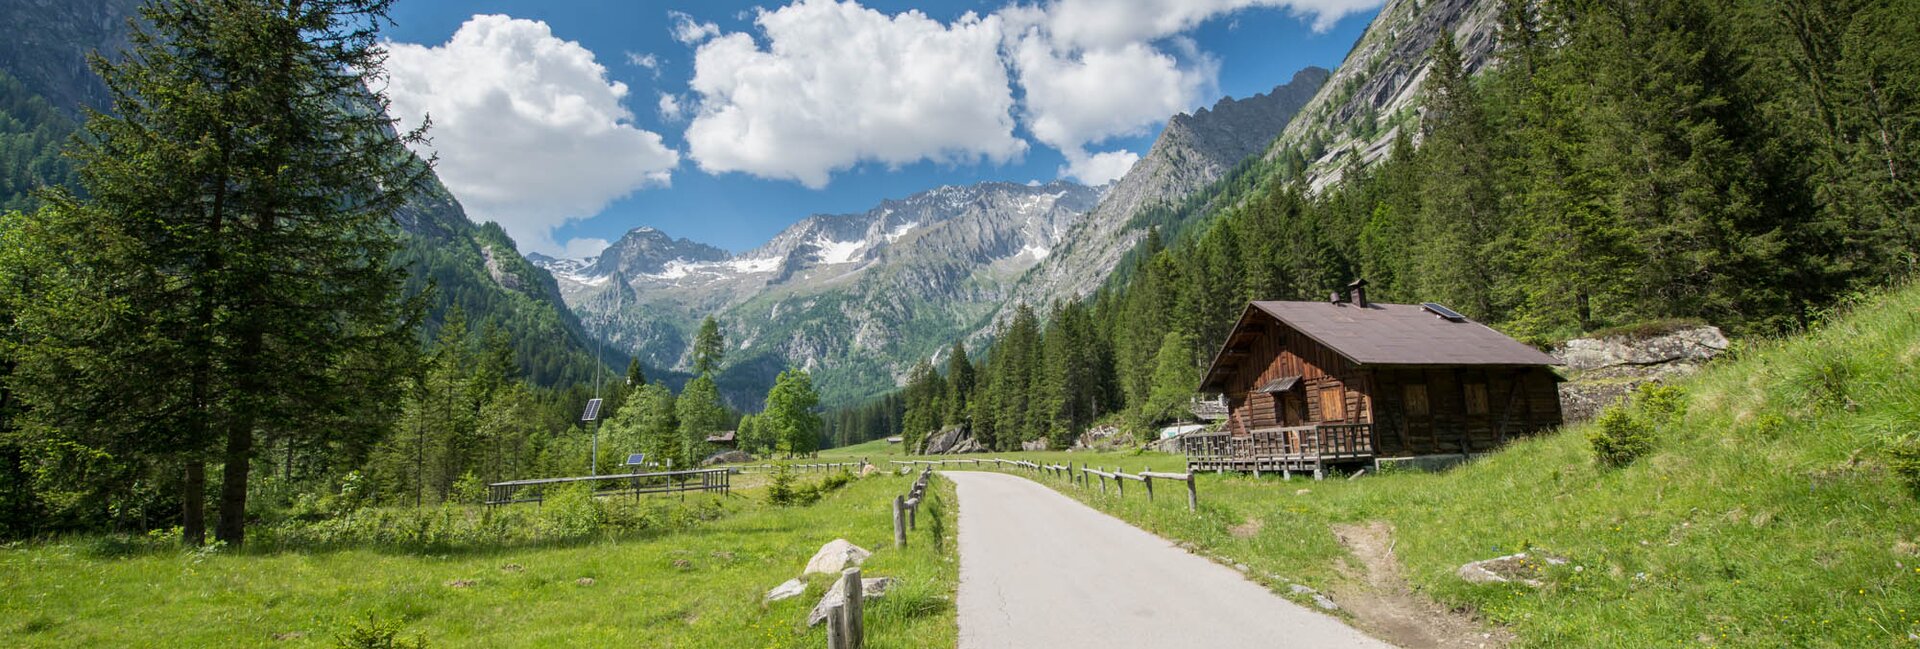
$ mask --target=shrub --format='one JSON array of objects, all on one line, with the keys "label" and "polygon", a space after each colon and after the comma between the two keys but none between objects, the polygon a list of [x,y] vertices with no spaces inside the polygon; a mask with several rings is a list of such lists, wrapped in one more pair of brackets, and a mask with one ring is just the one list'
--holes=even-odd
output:
[{"label": "shrub", "polygon": [[582,538],[599,532],[608,519],[606,508],[594,495],[591,484],[579,483],[555,489],[545,502],[542,512],[548,528],[555,537],[566,539]]},{"label": "shrub", "polygon": [[424,634],[417,634],[411,640],[400,637],[401,624],[397,622],[383,622],[373,615],[369,615],[365,623],[350,622],[347,630],[337,636],[335,645],[336,649],[426,649],[428,645]]},{"label": "shrub", "polygon": [[452,488],[449,500],[456,502],[470,504],[483,504],[487,496],[487,483],[470,470],[456,481]]},{"label": "shrub", "polygon": [[788,506],[795,503],[794,478],[790,469],[783,465],[776,468],[770,478],[770,484],[767,494],[768,503],[778,506]]},{"label": "shrub", "polygon": [[1647,423],[1631,415],[1623,408],[1616,406],[1607,409],[1596,421],[1588,437],[1596,458],[1603,465],[1614,467],[1625,466],[1651,451],[1653,446],[1653,430]]},{"label": "shrub", "polygon": [[1910,432],[1889,438],[1883,445],[1882,453],[1886,456],[1889,467],[1915,497],[1920,497],[1920,434]]},{"label": "shrub", "polygon": [[1655,382],[1641,384],[1636,390],[1633,401],[1647,415],[1662,423],[1669,423],[1685,415],[1687,403],[1685,390],[1678,386]]}]

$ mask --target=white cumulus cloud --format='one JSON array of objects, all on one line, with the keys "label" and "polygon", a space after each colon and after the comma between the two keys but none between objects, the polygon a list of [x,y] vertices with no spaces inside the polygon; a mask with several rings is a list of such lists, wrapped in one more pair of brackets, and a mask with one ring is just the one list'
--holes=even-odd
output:
[{"label": "white cumulus cloud", "polygon": [[1130,43],[1090,50],[1060,49],[1039,26],[1013,39],[1011,58],[1025,93],[1022,113],[1027,126],[1035,138],[1061,151],[1068,160],[1066,174],[1090,184],[1100,184],[1121,176],[1138,156],[1123,150],[1090,155],[1085,147],[1112,137],[1138,135],[1172,115],[1189,109],[1205,90],[1212,90],[1218,65],[1193,47],[1186,63],[1145,43]]},{"label": "white cumulus cloud", "polygon": [[678,98],[673,94],[662,92],[658,94],[657,107],[658,113],[663,121],[671,123],[680,121],[684,116],[684,107]]},{"label": "white cumulus cloud", "polygon": [[671,23],[670,32],[676,40],[684,44],[693,45],[718,35],[721,30],[715,23],[698,21],[690,15],[679,11],[668,11]]},{"label": "white cumulus cloud", "polygon": [[1049,32],[1063,45],[1075,48],[1100,48],[1149,41],[1185,32],[1214,17],[1250,8],[1282,8],[1301,18],[1311,20],[1313,29],[1325,32],[1341,18],[1379,6],[1383,0],[1053,0],[1045,5],[1043,19]]},{"label": "white cumulus cloud", "polygon": [[689,155],[707,172],[743,172],[767,178],[791,179],[813,188],[825,187],[832,173],[869,160],[896,166],[923,160],[958,163],[988,160],[1004,163],[1025,154],[1027,143],[1014,135],[1013,96],[1001,50],[1003,36],[999,17],[967,14],[947,25],[914,11],[889,16],[847,0],[799,0],[782,8],[759,11],[754,19],[766,42],[764,48],[746,33],[732,33],[707,39],[697,50],[692,88],[700,100],[686,134]]},{"label": "white cumulus cloud", "polygon": [[556,37],[545,23],[496,15],[476,15],[461,26],[447,43],[435,46],[388,42],[388,90],[394,114],[403,127],[412,128],[431,116],[431,142],[421,152],[439,154],[438,174],[475,220],[497,220],[524,249],[553,254],[596,244],[576,241],[564,246],[553,240],[552,229],[569,221],[592,216],[613,201],[641,188],[666,185],[680,157],[655,133],[636,128],[622,101],[629,91],[623,83],[610,81],[594,54],[577,43]]}]

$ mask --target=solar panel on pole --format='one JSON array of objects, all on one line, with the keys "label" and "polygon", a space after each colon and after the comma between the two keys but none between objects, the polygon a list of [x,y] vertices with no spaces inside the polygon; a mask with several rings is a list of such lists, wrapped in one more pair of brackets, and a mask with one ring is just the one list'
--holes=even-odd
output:
[{"label": "solar panel on pole", "polygon": [[580,421],[587,422],[597,421],[599,412],[603,399],[595,398],[588,401]]}]

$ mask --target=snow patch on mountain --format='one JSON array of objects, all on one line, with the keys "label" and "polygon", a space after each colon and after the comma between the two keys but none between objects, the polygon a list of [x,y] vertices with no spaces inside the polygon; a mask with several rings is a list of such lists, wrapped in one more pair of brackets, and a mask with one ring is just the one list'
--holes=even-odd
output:
[{"label": "snow patch on mountain", "polygon": [[844,242],[828,240],[824,237],[816,240],[813,244],[818,252],[818,258],[822,264],[843,264],[853,262],[857,254],[861,249],[867,246],[867,241],[861,240]]}]

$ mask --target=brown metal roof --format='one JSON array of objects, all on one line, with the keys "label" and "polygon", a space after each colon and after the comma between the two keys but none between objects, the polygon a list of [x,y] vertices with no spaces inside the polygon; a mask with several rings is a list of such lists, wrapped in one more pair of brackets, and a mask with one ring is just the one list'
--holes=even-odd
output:
[{"label": "brown metal roof", "polygon": [[1360,365],[1496,365],[1519,366],[1559,364],[1555,358],[1472,320],[1451,322],[1417,305],[1371,303],[1367,307],[1319,302],[1259,301],[1251,305]]}]

